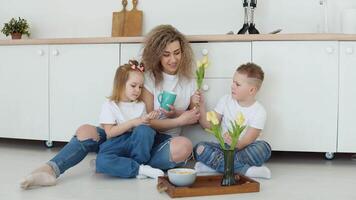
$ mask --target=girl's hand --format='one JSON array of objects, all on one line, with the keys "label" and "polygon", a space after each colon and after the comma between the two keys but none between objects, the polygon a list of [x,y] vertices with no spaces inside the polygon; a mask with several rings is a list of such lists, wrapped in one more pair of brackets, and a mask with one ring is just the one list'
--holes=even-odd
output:
[{"label": "girl's hand", "polygon": [[229,145],[230,146],[232,141],[231,137],[226,131],[223,135],[223,136],[225,143]]},{"label": "girl's hand", "polygon": [[132,120],[132,127],[136,127],[142,124],[147,124],[149,122],[147,113],[145,116],[139,117]]},{"label": "girl's hand", "polygon": [[179,119],[179,124],[180,126],[189,125],[197,123],[200,117],[200,114],[199,109],[195,109],[196,108],[186,111],[180,115],[178,119]]},{"label": "girl's hand", "polygon": [[160,108],[160,111],[168,118],[175,118],[176,116],[176,110],[174,106],[173,105],[169,105],[170,109],[170,111],[168,111],[162,108]]},{"label": "girl's hand", "polygon": [[153,110],[155,111],[151,111],[147,116],[148,116],[148,120],[158,119],[160,114],[160,111],[158,110]]}]

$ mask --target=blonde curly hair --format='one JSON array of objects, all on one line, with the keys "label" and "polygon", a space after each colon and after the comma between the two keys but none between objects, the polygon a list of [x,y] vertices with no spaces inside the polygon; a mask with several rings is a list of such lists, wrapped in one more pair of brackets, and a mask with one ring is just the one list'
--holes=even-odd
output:
[{"label": "blonde curly hair", "polygon": [[193,57],[193,52],[191,47],[188,41],[183,34],[178,31],[177,29],[170,25],[159,25],[150,31],[147,35],[144,42],[142,57],[142,60],[145,65],[147,71],[152,73],[155,79],[155,85],[158,86],[162,82],[163,78],[162,70],[163,70],[160,60],[163,55],[164,50],[168,44],[173,43],[171,42],[179,41],[182,53],[180,62],[178,64],[178,69],[177,74],[180,79],[183,78],[191,79],[193,75],[192,73]]}]

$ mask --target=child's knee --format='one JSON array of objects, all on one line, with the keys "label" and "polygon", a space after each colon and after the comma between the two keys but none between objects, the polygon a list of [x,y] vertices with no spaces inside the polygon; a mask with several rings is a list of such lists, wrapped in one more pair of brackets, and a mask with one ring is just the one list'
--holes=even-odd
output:
[{"label": "child's knee", "polygon": [[198,159],[203,153],[206,147],[204,142],[199,142],[201,143],[196,144],[195,148],[194,146],[193,154],[196,159]]}]

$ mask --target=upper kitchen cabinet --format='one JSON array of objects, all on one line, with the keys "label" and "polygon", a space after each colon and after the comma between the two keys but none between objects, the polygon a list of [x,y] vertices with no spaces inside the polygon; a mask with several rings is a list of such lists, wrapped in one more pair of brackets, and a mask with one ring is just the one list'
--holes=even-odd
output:
[{"label": "upper kitchen cabinet", "polygon": [[120,65],[122,65],[126,63],[128,63],[129,60],[134,59],[140,61],[141,61],[142,55],[142,44],[136,43],[123,43],[122,45],[121,43],[120,60]]},{"label": "upper kitchen cabinet", "polygon": [[210,42],[208,43],[192,43],[192,46],[196,60],[200,60],[204,55],[208,55],[209,59],[209,66],[204,77],[209,78],[232,78],[233,74],[238,66],[244,63],[251,61],[251,42]]},{"label": "upper kitchen cabinet", "polygon": [[355,126],[356,100],[356,87],[355,89],[356,81],[356,42],[340,42],[340,70],[339,74],[340,78],[339,106],[339,115],[338,138],[338,152],[356,152],[356,130]]},{"label": "upper kitchen cabinet", "polygon": [[55,141],[69,141],[74,134],[79,125],[85,124],[98,125],[98,120],[102,105],[111,94],[115,72],[119,64],[119,44],[84,44],[82,45],[51,45],[50,48],[50,122],[50,140]]},{"label": "upper kitchen cabinet", "polygon": [[21,45],[17,46],[0,46],[0,122],[0,137],[27,139],[47,140],[49,136],[48,101],[48,47],[40,45]]},{"label": "upper kitchen cabinet", "polygon": [[[265,79],[258,98],[265,107],[268,114],[266,126],[263,132],[263,138],[271,144],[273,150],[290,151],[336,152],[337,134],[338,92],[338,42],[328,41],[315,42],[301,41],[293,42],[281,41],[267,42],[252,42],[253,54],[253,61],[262,67],[265,73]],[[352,100],[349,100],[347,105],[351,105]],[[353,60],[349,60],[349,67]],[[356,97],[356,91],[352,94]],[[350,83],[349,91],[352,87]]]}]

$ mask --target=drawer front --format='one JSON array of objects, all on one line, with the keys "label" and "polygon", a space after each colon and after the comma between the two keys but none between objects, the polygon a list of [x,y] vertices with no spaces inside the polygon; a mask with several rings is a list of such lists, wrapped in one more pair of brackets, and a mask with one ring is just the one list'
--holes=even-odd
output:
[{"label": "drawer front", "polygon": [[207,54],[209,58],[209,66],[206,70],[206,74],[205,77],[210,78],[231,78],[237,67],[242,64],[251,61],[251,42],[230,42],[228,43],[192,43],[193,52],[194,52],[196,60],[201,60],[204,55]]}]

